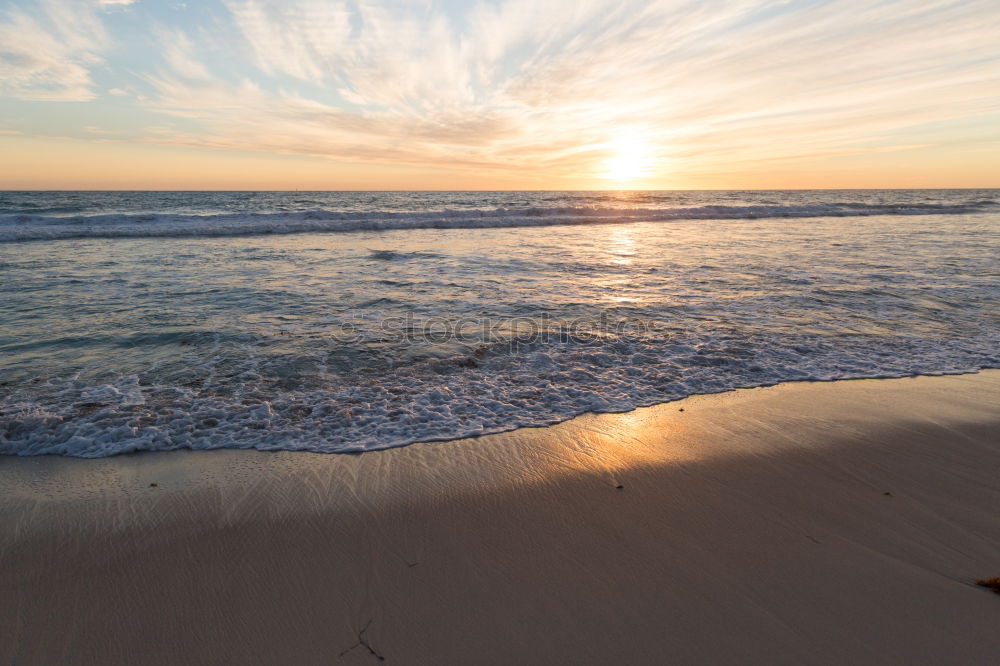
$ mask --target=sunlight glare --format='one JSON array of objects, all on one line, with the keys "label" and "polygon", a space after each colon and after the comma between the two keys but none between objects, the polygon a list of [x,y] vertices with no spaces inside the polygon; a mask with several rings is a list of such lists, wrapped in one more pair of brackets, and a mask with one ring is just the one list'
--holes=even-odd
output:
[{"label": "sunlight glare", "polygon": [[649,174],[650,169],[648,148],[644,144],[634,137],[621,137],[609,143],[611,154],[603,163],[604,170],[602,176],[608,179],[623,181],[635,180],[645,177]]}]

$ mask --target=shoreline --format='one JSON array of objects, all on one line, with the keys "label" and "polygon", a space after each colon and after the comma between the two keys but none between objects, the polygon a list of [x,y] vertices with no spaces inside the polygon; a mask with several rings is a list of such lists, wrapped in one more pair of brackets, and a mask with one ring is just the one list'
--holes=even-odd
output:
[{"label": "shoreline", "polygon": [[555,425],[348,455],[230,449],[144,453],[91,459],[48,457],[0,457],[0,555],[2,562],[0,621],[13,629],[0,638],[0,658],[10,663],[64,661],[373,663],[378,657],[397,663],[623,662],[740,663],[984,663],[1000,658],[1000,598],[973,581],[1000,575],[1000,369],[972,374],[790,383],[697,396],[616,414],[585,414]]},{"label": "shoreline", "polygon": [[648,403],[640,402],[628,409],[603,411],[586,411],[570,416],[561,417],[548,423],[530,424],[517,424],[502,428],[469,435],[445,436],[439,438],[419,439],[404,443],[364,449],[342,449],[327,451],[316,451],[308,449],[271,449],[267,448],[218,446],[209,448],[141,449],[101,456],[90,456],[48,453],[12,453],[0,452],[0,462],[6,458],[69,458],[81,460],[97,460],[125,456],[190,452],[232,451],[254,451],[267,454],[282,453],[324,455],[359,455],[399,449],[417,445],[431,445],[479,439],[486,437],[499,436],[525,430],[546,430],[583,417],[620,416],[643,410],[662,408],[680,402],[698,398],[731,394],[798,384],[822,384],[864,381],[889,381],[922,378],[939,378],[978,375],[985,372],[1000,372],[1000,367],[983,366],[972,370],[936,371],[915,374],[821,379],[810,378],[783,380],[751,386],[744,386],[700,393],[692,393],[682,397]]}]

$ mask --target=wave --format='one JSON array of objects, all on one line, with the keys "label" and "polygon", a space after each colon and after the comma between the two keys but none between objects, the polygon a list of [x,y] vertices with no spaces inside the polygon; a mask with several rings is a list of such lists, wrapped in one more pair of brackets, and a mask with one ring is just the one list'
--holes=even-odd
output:
[{"label": "wave", "polygon": [[369,250],[369,258],[373,260],[384,261],[402,261],[414,259],[431,258],[437,258],[442,256],[432,252],[422,252],[418,251],[408,252],[392,250]]},{"label": "wave", "polygon": [[[587,412],[620,412],[691,396],[793,381],[821,381],[966,373],[1000,366],[995,338],[948,345],[932,339],[851,335],[834,341],[816,335],[762,336],[684,334],[649,340],[619,336],[584,344],[556,334],[540,342],[479,347],[460,357],[431,359],[395,372],[342,376],[331,382],[262,377],[260,359],[230,360],[231,379],[208,382],[189,374],[184,381],[163,382],[133,374],[90,384],[74,376],[33,385],[0,401],[0,455],[62,455],[93,458],[145,450],[245,448],[342,453],[369,451],[553,424]],[[202,359],[215,368],[220,359]]]},{"label": "wave", "polygon": [[64,216],[49,216],[37,214],[0,214],[0,242],[94,238],[229,236],[236,235],[348,232],[411,229],[500,228],[655,221],[844,217],[896,215],[962,215],[996,211],[1000,204],[993,200],[978,200],[959,204],[908,203],[884,204],[845,202],[804,205],[720,205],[665,208],[559,207],[464,209],[412,212],[314,210],[292,213],[238,213],[207,215],[156,214],[116,214]]}]

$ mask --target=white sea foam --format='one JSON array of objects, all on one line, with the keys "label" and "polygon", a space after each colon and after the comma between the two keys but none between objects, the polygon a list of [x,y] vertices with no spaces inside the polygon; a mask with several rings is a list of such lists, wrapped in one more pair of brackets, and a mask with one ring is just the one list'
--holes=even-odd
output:
[{"label": "white sea foam", "polygon": [[618,223],[646,221],[845,217],[888,215],[958,215],[999,210],[993,199],[956,204],[844,202],[807,205],[718,205],[660,208],[627,208],[592,206],[562,206],[471,210],[463,209],[416,212],[314,210],[284,213],[242,213],[210,215],[150,214],[113,214],[65,217],[24,214],[0,215],[0,242],[86,238],[229,236],[236,235],[371,231],[378,230],[495,228]]},{"label": "white sea foam", "polygon": [[421,441],[443,440],[555,423],[585,412],[616,412],[699,394],[792,381],[899,377],[920,374],[957,374],[1000,365],[1000,336],[944,346],[928,340],[866,336],[832,341],[813,336],[770,338],[763,336],[745,338],[717,334],[644,341],[620,339],[585,345],[554,341],[414,365],[402,371],[358,380],[343,388],[280,388],[255,381],[256,359],[246,359],[242,372],[235,372],[227,390],[203,392],[177,385],[139,385],[135,376],[126,376],[97,387],[82,387],[73,380],[55,388],[56,399],[43,403],[9,402],[0,406],[0,453],[26,455],[52,454],[97,457],[139,450],[239,448],[350,452],[384,449]]}]

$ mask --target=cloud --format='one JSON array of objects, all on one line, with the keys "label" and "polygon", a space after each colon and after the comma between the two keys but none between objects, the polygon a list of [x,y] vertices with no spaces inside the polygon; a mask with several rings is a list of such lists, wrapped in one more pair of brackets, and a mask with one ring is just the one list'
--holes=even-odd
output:
[{"label": "cloud", "polygon": [[[989,1],[872,4],[851,0],[819,4],[742,2],[613,2],[600,0],[482,3],[460,12],[429,11],[427,4],[403,3],[231,0],[225,2],[248,58],[260,74],[259,82],[210,81],[208,69],[171,54],[171,72],[154,79],[153,108],[197,122],[207,131],[175,136],[182,143],[320,155],[333,158],[504,169],[536,169],[559,175],[594,173],[623,131],[640,138],[654,158],[686,161],[692,169],[710,170],[724,163],[793,159],[895,149],[882,144],[895,132],[973,114],[1000,111],[997,64],[999,13]],[[289,90],[298,82],[313,93],[266,92],[269,81]],[[909,135],[900,146],[921,143]]]},{"label": "cloud", "polygon": [[[501,0],[474,3],[349,0],[224,0],[212,22],[194,26],[179,12],[175,24],[148,29],[159,63],[136,73],[146,86],[119,85],[132,91],[147,110],[175,120],[146,137],[154,142],[314,155],[340,160],[530,172],[569,178],[596,174],[624,136],[641,145],[653,164],[682,165],[686,173],[708,173],[749,165],[909,150],[945,139],[926,128],[1000,112],[1000,7],[992,0],[794,1],[716,0],[694,3],[678,0]],[[23,98],[88,99],[94,96],[89,71],[106,56],[102,46],[110,42],[91,4],[48,1],[37,10],[9,10],[0,23],[1,92]]]},{"label": "cloud", "polygon": [[94,6],[70,0],[44,0],[25,9],[10,8],[0,16],[0,94],[27,100],[86,101],[95,97],[89,69],[103,61],[101,55],[107,38],[104,28],[94,12]]}]

